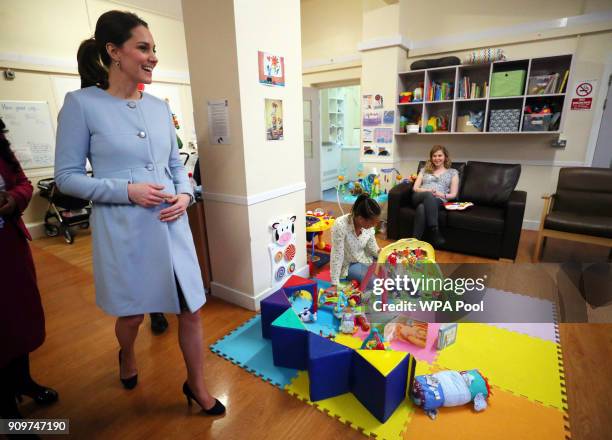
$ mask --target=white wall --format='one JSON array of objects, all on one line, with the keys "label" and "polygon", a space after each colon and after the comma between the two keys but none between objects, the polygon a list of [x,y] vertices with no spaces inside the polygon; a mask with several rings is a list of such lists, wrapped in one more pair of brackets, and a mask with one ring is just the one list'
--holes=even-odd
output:
[{"label": "white wall", "polygon": [[[1,0],[0,28],[3,34],[0,40],[0,68],[11,68],[17,73],[14,81],[0,80],[0,99],[46,101],[49,105],[55,130],[57,116],[63,101],[63,95],[59,92],[79,87],[76,59],[76,52],[81,41],[93,35],[97,18],[104,12],[115,9],[132,11],[148,22],[158,48],[159,63],[154,73],[154,79],[158,89],[165,89],[169,95],[178,97],[180,104],[173,109],[179,118],[180,129],[178,133],[185,145],[195,139],[195,132],[183,26],[181,21],[169,17],[104,0],[56,0],[52,1],[28,0],[13,2]],[[35,236],[42,234],[41,224],[46,208],[45,200],[35,195],[23,218]],[[41,178],[52,177],[54,168],[50,167],[25,172],[35,185]],[[56,87],[60,80],[65,86]]]}]

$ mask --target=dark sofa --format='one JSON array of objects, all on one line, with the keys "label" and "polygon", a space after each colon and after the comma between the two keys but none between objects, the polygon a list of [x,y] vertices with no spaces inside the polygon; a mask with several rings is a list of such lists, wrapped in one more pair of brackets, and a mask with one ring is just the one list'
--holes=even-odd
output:
[{"label": "dark sofa", "polygon": [[[460,182],[458,201],[472,202],[476,205],[463,211],[448,211],[441,209],[439,215],[439,229],[447,241],[441,249],[493,258],[500,258],[514,260],[516,256],[521,232],[527,193],[515,190],[521,171],[520,164],[504,164],[469,161],[465,163],[453,163],[452,167],[458,170]],[[396,186],[389,192],[387,224],[387,237],[395,240],[412,236],[415,212],[411,202],[412,190],[412,183],[405,182]],[[424,162],[419,162],[418,172],[424,166]],[[425,234],[424,241],[429,239]]]}]

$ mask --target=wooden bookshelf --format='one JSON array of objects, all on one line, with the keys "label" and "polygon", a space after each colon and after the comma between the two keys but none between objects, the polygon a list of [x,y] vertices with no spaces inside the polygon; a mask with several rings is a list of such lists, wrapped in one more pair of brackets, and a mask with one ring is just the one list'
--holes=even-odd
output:
[{"label": "wooden bookshelf", "polygon": [[[422,89],[422,100],[418,102],[398,102],[395,135],[400,136],[408,135],[503,134],[523,134],[558,135],[562,130],[567,105],[566,90],[572,79],[571,71],[573,56],[565,55],[500,61],[484,64],[466,65],[407,71],[398,73],[398,98],[401,92],[414,92],[417,87]],[[491,96],[491,84],[494,77],[514,75],[519,69],[525,72],[519,92],[518,88],[511,96]],[[512,130],[514,123],[510,126],[510,131],[497,131],[499,124],[491,128],[491,114],[499,115],[498,110],[510,110],[505,114],[511,114],[514,119],[518,118],[516,130]],[[464,117],[476,113],[483,112],[482,129],[477,131],[465,131],[457,125],[458,118]],[[400,115],[408,118],[409,123],[421,119],[420,133],[410,133],[400,132]],[[433,116],[438,122],[446,119],[447,131],[425,132],[429,120]],[[530,114],[525,109],[537,110],[547,106],[551,111],[550,115],[542,118],[540,113]],[[519,86],[519,81],[514,81],[515,87]],[[540,131],[535,128],[549,128]]]}]

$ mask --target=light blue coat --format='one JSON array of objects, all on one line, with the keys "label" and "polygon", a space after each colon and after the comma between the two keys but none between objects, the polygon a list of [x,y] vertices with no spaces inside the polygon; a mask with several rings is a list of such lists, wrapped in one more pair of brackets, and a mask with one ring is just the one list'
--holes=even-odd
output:
[{"label": "light blue coat", "polygon": [[[187,217],[183,215],[176,221],[165,223],[159,220],[159,212],[170,205],[163,203],[155,208],[144,208],[130,202],[127,191],[128,183],[157,183],[165,186],[163,192],[192,194],[192,188],[179,155],[175,131],[169,107],[165,102],[145,93],[141,100],[122,100],[101,89],[93,86],[67,94],[58,119],[55,166],[55,180],[60,190],[64,193],[92,201],[93,257],[97,304],[106,312],[117,317],[154,312],[180,313],[180,309],[175,277],[179,282],[189,309],[194,312],[205,303],[205,294],[199,266]],[[94,177],[86,176],[86,158],[92,165]]]}]

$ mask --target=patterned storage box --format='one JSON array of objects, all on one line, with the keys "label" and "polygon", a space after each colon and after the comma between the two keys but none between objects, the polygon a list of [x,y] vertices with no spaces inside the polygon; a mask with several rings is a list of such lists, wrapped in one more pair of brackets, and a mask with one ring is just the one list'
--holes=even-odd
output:
[{"label": "patterned storage box", "polygon": [[490,112],[489,132],[518,132],[519,128],[521,111],[520,109],[495,109]]}]

